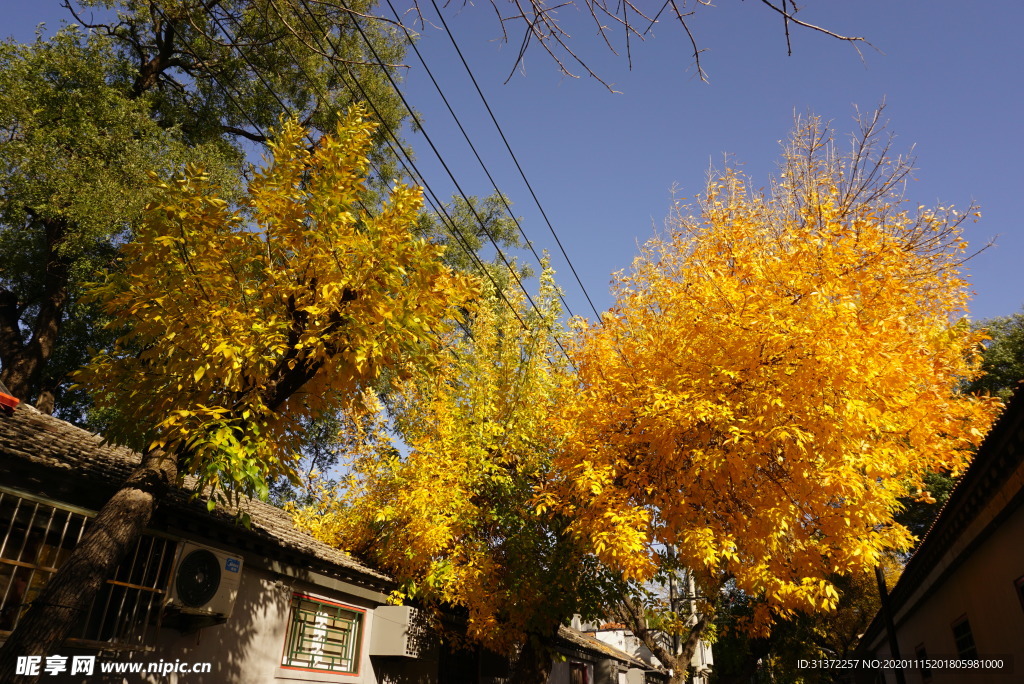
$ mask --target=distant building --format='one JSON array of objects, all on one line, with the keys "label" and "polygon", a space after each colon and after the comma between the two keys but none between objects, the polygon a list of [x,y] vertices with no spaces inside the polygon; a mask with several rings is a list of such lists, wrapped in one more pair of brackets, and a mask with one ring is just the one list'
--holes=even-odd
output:
[{"label": "distant building", "polygon": [[[1024,462],[1024,390],[1019,388],[979,449],[976,458],[952,494],[889,595],[901,659],[924,661],[905,670],[906,681],[928,684],[961,684],[1024,681]],[[889,658],[891,654],[884,621],[879,613],[864,634],[857,656],[870,658]],[[893,670],[860,674],[861,682],[896,682]],[[955,668],[934,666],[926,662],[951,660],[982,661],[982,667],[966,666]],[[992,660],[1004,660],[1004,669],[999,672],[983,665]]]},{"label": "distant building", "polygon": [[558,649],[565,657],[565,661],[555,661],[548,684],[654,684],[667,681],[669,676],[656,665],[637,657],[634,653],[618,648],[591,634],[582,632],[570,627],[561,627],[558,636]]},{"label": "distant building", "polygon": [[[659,661],[641,639],[623,624],[614,622],[582,623],[578,616],[573,620],[572,627],[641,661],[652,670],[666,670],[667,666]],[[689,684],[708,684],[714,663],[711,645],[700,639],[690,662]],[[660,632],[656,634],[660,641],[660,645],[670,652],[675,649],[670,635]],[[696,592],[691,580],[688,580],[690,595]],[[695,611],[695,605],[691,602],[691,606]],[[695,614],[692,620],[696,621]]]}]

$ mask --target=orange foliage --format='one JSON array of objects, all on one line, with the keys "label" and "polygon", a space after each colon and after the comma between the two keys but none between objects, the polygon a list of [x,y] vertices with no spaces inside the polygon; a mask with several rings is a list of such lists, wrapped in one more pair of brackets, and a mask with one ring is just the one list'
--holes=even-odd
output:
[{"label": "orange foliage", "polygon": [[[574,518],[573,529],[603,561],[633,579],[644,580],[656,571],[656,548],[671,544],[680,560],[714,589],[730,578],[779,614],[835,608],[837,593],[827,577],[870,569],[887,549],[906,550],[912,537],[892,520],[900,497],[918,494],[924,470],[962,471],[999,408],[997,400],[957,394],[958,383],[977,373],[979,337],[962,319],[968,298],[959,269],[966,245],[959,226],[964,216],[950,209],[910,211],[895,190],[907,167],[882,159],[871,163],[871,129],[852,157],[838,158],[822,125],[814,118],[800,127],[785,154],[781,178],[766,192],[752,191],[744,175],[732,169],[710,181],[695,218],[676,213],[666,234],[647,243],[629,274],[620,274],[615,282],[616,305],[598,325],[583,326],[572,357],[580,371],[578,388],[556,419],[569,444],[555,459],[556,480],[538,496],[538,504]],[[766,610],[759,625],[771,622]]]}]

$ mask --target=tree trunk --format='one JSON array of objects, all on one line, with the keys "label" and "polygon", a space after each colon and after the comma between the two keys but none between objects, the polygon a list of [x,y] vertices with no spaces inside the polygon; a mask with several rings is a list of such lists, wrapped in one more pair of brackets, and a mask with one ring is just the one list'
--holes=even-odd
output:
[{"label": "tree trunk", "polygon": [[700,614],[697,618],[696,623],[690,626],[685,638],[679,646],[679,653],[673,653],[660,642],[657,632],[648,628],[644,609],[628,596],[623,596],[620,600],[616,615],[651,652],[663,666],[672,670],[670,684],[685,684],[691,660],[699,644],[702,632],[713,618],[713,614]]},{"label": "tree trunk", "polygon": [[530,635],[520,652],[515,662],[511,676],[510,681],[519,684],[546,684],[552,667],[552,658],[547,648],[542,645],[540,639],[537,635]]},{"label": "tree trunk", "polygon": [[[25,307],[11,291],[0,291],[0,358],[3,362],[0,380],[14,396],[28,403],[38,391],[39,380],[57,344],[69,291],[70,263],[60,248],[67,236],[68,224],[63,220],[41,220],[44,227],[46,246],[43,280],[43,291],[38,302],[39,306],[29,342],[23,342],[20,319]],[[52,414],[52,400],[48,402],[44,399],[38,410]]]},{"label": "tree trunk", "polygon": [[[0,682],[15,681],[17,656],[41,656],[56,655],[60,646],[72,628],[80,622],[97,593],[141,535],[158,503],[177,478],[177,459],[158,449],[147,453],[140,465],[89,524],[83,538],[36,598],[0,651]],[[36,680],[19,676],[17,682],[30,682]]]},{"label": "tree trunk", "polygon": [[672,672],[668,684],[686,684],[688,673],[688,664],[686,664],[681,666],[678,662],[670,665]]}]

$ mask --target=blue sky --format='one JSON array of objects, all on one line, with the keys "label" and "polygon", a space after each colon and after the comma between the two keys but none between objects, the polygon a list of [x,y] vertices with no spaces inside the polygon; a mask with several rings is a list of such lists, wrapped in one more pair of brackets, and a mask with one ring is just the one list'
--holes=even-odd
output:
[{"label": "blue sky", "polygon": [[[969,263],[974,319],[1014,313],[1024,304],[1024,238],[1018,213],[1024,187],[1024,136],[1019,128],[1024,107],[1024,45],[1016,33],[1024,22],[1024,5],[1015,0],[965,4],[951,0],[806,0],[799,17],[844,34],[865,36],[878,50],[862,47],[863,59],[848,45],[804,29],[791,28],[793,56],[787,56],[781,19],[759,1],[719,0],[718,6],[697,6],[691,24],[710,83],[697,80],[686,36],[672,22],[663,21],[645,43],[633,45],[633,70],[597,38],[589,17],[567,7],[558,15],[582,57],[621,93],[612,93],[594,79],[565,77],[541,50],[528,51],[524,69],[504,84],[516,61],[519,35],[510,27],[511,44],[500,43],[501,30],[488,3],[465,5],[456,1],[442,11],[538,197],[599,309],[610,306],[609,275],[629,265],[640,244],[662,227],[676,186],[681,197],[696,196],[712,163],[721,166],[726,153],[760,185],[766,184],[796,114],[812,112],[832,121],[840,135],[854,131],[854,106],[868,112],[883,101],[898,153],[914,148],[918,170],[907,196],[919,205],[979,203],[984,218],[968,227],[967,238],[978,248],[994,237],[996,244]],[[427,25],[418,45],[432,71],[537,248],[551,251],[570,305],[577,314],[589,309],[443,30]],[[423,116],[424,126],[467,194],[487,195],[492,189],[413,54],[408,55],[407,96]],[[30,4],[7,2],[4,33],[28,41],[40,20],[55,28],[66,13],[55,0]],[[420,166],[436,194],[449,197],[455,189],[419,134],[409,133]]]}]

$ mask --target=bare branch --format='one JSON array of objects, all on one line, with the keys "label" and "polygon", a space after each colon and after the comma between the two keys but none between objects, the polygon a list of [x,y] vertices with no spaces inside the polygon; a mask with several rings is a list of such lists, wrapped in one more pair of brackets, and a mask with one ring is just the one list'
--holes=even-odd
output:
[{"label": "bare branch", "polygon": [[[614,6],[610,0],[571,0],[550,6],[545,0],[490,0],[490,4],[498,18],[503,42],[509,41],[507,24],[520,22],[524,24],[523,34],[515,64],[510,71],[509,79],[522,66],[526,51],[534,40],[556,64],[561,72],[570,77],[577,78],[576,70],[581,70],[610,89],[610,85],[589,67],[579,50],[569,46],[572,38],[560,25],[554,15],[555,11],[568,5],[574,5],[591,17],[600,39],[613,54],[618,54],[615,28],[622,28],[627,62],[632,69],[633,59],[633,37],[644,40],[661,18],[667,8],[672,7],[677,21],[686,35],[691,47],[699,78],[706,82],[707,76],[700,62],[701,49],[686,19],[695,13],[679,0],[665,0],[652,16],[639,7],[634,0],[616,0]],[[845,35],[796,18],[799,9],[793,0],[768,0],[760,1],[781,16],[788,54],[792,54],[791,24],[852,44],[862,58],[858,44],[870,45],[864,37]],[[694,0],[694,5],[711,6],[710,0]],[[418,3],[414,10],[420,14]],[[421,24],[426,22],[420,13]]]},{"label": "bare branch", "polygon": [[643,33],[646,36],[657,22],[659,18],[664,11],[670,4],[669,0],[666,1],[655,15],[654,18],[650,20],[650,23]]},{"label": "bare branch", "polygon": [[675,0],[669,0],[670,4],[675,12],[677,19],[686,33],[692,46],[694,63],[697,70],[697,75],[701,81],[707,82],[706,74],[703,69],[700,62],[700,53],[704,51],[700,50],[685,18],[687,16],[692,15],[692,12],[685,14],[681,12],[676,4]]},{"label": "bare branch", "polygon": [[826,28],[805,22],[798,19],[794,16],[795,12],[790,12],[786,7],[785,0],[782,7],[777,6],[769,0],[761,0],[761,2],[780,14],[784,17],[786,24],[787,46],[789,37],[788,24],[791,22],[799,26],[822,33],[828,36],[838,40],[854,43],[863,43],[867,45],[871,45],[864,37],[848,36],[836,33]]}]

